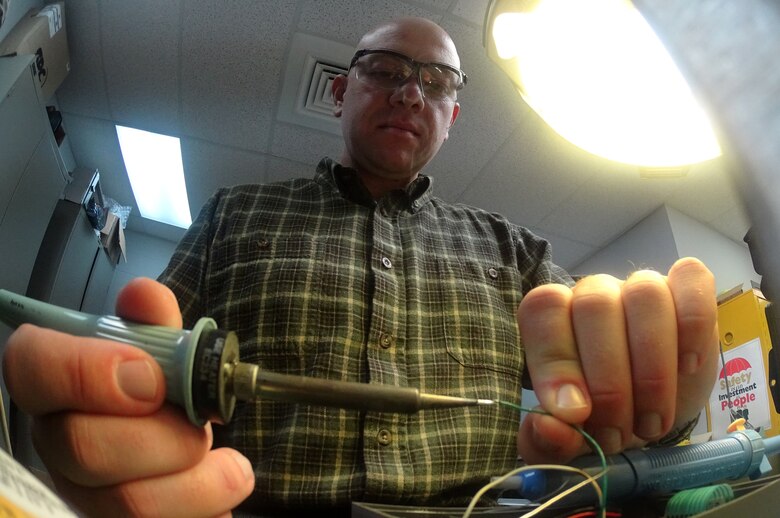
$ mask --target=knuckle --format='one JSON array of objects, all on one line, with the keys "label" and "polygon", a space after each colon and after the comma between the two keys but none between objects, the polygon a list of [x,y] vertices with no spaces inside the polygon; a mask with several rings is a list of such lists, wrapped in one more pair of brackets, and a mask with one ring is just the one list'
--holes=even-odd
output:
[{"label": "knuckle", "polygon": [[707,311],[687,311],[678,315],[678,325],[682,331],[693,336],[709,336],[709,334],[716,324],[716,313]]},{"label": "knuckle", "polygon": [[521,311],[536,313],[545,310],[567,308],[571,291],[567,286],[556,284],[550,284],[537,287],[527,293],[523,298],[520,304]]},{"label": "knuckle", "polygon": [[592,402],[593,411],[587,421],[589,427],[616,426],[624,430],[628,430],[631,425],[631,416],[633,412],[633,401],[631,395],[631,390],[626,391],[615,388],[600,387],[595,389],[589,389]]},{"label": "knuckle", "polygon": [[582,314],[586,316],[594,314],[600,314],[611,311],[620,304],[620,289],[613,285],[608,285],[601,288],[596,288],[584,287],[576,290],[572,302],[572,311],[576,314]]},{"label": "knuckle", "polygon": [[627,404],[631,402],[625,391],[615,387],[589,387],[590,396],[593,402],[594,409],[599,408],[602,412],[611,413],[616,413]]},{"label": "knuckle", "polygon": [[29,374],[29,369],[25,366],[34,364],[34,358],[30,358],[33,354],[34,348],[29,346],[36,335],[37,329],[29,324],[22,324],[8,338],[3,355],[3,363],[2,368],[5,382],[10,395],[24,410],[30,412],[27,403],[29,394],[23,383],[25,373]]},{"label": "knuckle", "polygon": [[641,368],[645,370],[650,369],[657,365],[661,365],[661,358],[673,353],[674,343],[675,336],[661,336],[656,330],[651,328],[633,329],[629,328],[629,338],[632,358],[634,362],[642,361]]},{"label": "knuckle", "polygon": [[710,270],[699,259],[692,257],[686,257],[678,260],[674,263],[670,269],[669,275],[696,275],[713,276]]},{"label": "knuckle", "polygon": [[105,452],[94,438],[94,431],[88,420],[79,415],[69,414],[58,414],[47,418],[36,419],[33,428],[33,438],[34,444],[42,459],[49,465],[77,484],[90,487],[98,484],[94,474],[102,472],[106,463]]},{"label": "knuckle", "polygon": [[643,300],[649,297],[657,297],[668,292],[668,289],[665,278],[657,272],[649,270],[644,270],[632,273],[625,282],[622,287],[623,296],[632,299]]},{"label": "knuckle", "polygon": [[165,516],[160,507],[153,494],[149,489],[148,484],[143,483],[131,482],[126,484],[121,484],[114,486],[111,490],[111,495],[115,507],[121,516],[135,517],[146,516]]},{"label": "knuckle", "polygon": [[667,392],[670,385],[670,381],[668,378],[657,376],[645,376],[634,379],[634,390],[637,397],[642,397],[655,399],[661,397]]}]

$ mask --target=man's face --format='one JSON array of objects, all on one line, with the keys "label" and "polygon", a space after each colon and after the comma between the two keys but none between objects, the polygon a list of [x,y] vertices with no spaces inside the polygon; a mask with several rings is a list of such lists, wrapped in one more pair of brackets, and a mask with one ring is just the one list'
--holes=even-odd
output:
[{"label": "man's face", "polygon": [[[433,100],[423,96],[414,74],[406,82],[394,89],[379,88],[358,79],[354,67],[347,77],[339,77],[334,81],[333,92],[336,105],[335,114],[341,118],[346,150],[343,162],[356,168],[362,173],[375,175],[388,180],[398,181],[399,187],[407,184],[432,159],[448,136],[448,131],[457,116],[459,105],[453,100]],[[440,33],[409,25],[401,24],[375,33],[361,41],[360,48],[393,50],[420,62],[436,62],[459,66],[459,61],[452,42]]]}]

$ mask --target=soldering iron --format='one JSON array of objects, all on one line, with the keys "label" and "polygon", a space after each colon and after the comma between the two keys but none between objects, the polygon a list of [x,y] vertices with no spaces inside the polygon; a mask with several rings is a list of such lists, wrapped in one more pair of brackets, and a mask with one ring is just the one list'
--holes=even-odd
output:
[{"label": "soldering iron", "polygon": [[370,411],[412,413],[420,410],[494,404],[493,400],[429,394],[420,392],[417,388],[324,379],[271,372],[239,360],[238,338],[234,332],[219,329],[212,318],[200,318],[191,330],[134,323],[112,316],[97,316],[56,306],[0,289],[0,321],[14,327],[27,323],[79,336],[103,338],[135,346],[149,353],[161,366],[166,382],[166,400],[184,408],[191,422],[200,426],[207,421],[226,423],[230,421],[237,401],[251,401],[257,398]]}]

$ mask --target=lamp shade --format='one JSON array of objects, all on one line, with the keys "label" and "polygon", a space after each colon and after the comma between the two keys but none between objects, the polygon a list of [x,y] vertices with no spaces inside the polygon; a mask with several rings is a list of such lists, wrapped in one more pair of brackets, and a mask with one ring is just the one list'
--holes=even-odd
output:
[{"label": "lamp shade", "polygon": [[720,155],[720,148],[707,116],[661,42],[629,0],[494,0],[489,7],[485,30],[485,45],[488,54],[510,78],[526,102],[561,136],[585,150],[608,159],[649,168],[674,168],[711,159]]}]

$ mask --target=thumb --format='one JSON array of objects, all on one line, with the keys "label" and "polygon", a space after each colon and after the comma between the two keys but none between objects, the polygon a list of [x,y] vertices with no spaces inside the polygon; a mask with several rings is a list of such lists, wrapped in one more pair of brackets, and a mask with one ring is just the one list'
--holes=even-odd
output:
[{"label": "thumb", "polygon": [[117,297],[116,306],[116,312],[119,317],[135,322],[178,328],[182,328],[182,317],[175,294],[166,286],[150,278],[139,277],[132,280],[121,290]]},{"label": "thumb", "polygon": [[517,439],[517,448],[519,456],[529,464],[548,463],[563,464],[580,455],[587,453],[588,447],[582,435],[572,426],[550,415],[530,413],[522,421]]}]

